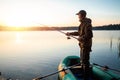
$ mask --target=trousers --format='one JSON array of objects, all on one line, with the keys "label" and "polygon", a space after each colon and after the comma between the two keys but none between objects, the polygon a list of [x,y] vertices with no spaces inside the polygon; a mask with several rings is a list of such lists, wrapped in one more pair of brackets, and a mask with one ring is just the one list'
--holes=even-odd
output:
[{"label": "trousers", "polygon": [[80,48],[80,62],[83,69],[83,72],[84,80],[87,80],[89,76],[89,71],[90,73],[89,67],[90,63],[89,62],[90,56],[91,46],[84,46],[84,47],[80,45],[82,44],[79,44]]}]

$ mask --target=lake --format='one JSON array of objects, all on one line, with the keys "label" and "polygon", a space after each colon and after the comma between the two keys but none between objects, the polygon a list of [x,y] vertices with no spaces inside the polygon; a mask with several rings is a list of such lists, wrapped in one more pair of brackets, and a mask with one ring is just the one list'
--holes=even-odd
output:
[{"label": "lake", "polygon": [[[79,56],[79,50],[78,41],[72,38],[69,40],[68,41],[65,35],[60,33],[57,31],[13,31],[1,31],[0,34],[0,72],[2,72],[2,75],[7,78],[11,78],[21,80],[31,80],[34,78],[43,76],[57,71],[57,68],[61,60],[65,58],[66,56],[71,55],[75,55]],[[90,59],[91,63],[96,63],[102,65],[106,65],[112,68],[120,70],[120,31],[93,31],[94,35],[93,40],[92,53],[91,51]],[[49,77],[43,80],[57,80],[58,75],[56,73],[56,75]],[[64,31],[67,32],[72,32],[70,31]]]}]

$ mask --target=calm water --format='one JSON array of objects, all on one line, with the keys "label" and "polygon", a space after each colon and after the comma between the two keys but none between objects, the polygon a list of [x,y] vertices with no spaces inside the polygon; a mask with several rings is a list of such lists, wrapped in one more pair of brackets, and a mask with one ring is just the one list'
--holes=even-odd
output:
[{"label": "calm water", "polygon": [[[3,76],[7,77],[8,78],[10,77],[14,79],[25,80],[30,80],[36,77],[38,77],[57,71],[57,68],[60,61],[65,57],[69,55],[75,55],[79,56],[79,50],[78,41],[74,39],[67,40],[65,35],[55,31],[30,31],[16,32],[12,32],[2,31],[4,32],[0,32],[0,72],[2,72]],[[94,31],[93,45],[92,48],[93,51],[91,53],[91,63],[97,63],[101,65],[107,65],[112,68],[114,68],[120,70],[120,31]],[[55,75],[44,79],[47,80],[57,80],[57,75]]]}]

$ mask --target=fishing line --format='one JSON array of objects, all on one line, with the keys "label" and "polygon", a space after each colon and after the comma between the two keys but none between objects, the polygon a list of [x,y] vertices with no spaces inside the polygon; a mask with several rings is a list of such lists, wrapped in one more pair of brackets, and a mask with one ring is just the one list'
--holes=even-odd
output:
[{"label": "fishing line", "polygon": [[56,29],[56,28],[51,26],[51,27],[46,26],[48,25],[41,24],[39,25],[44,25],[42,26],[47,27],[59,32],[66,35],[67,37],[67,39],[72,39],[70,37],[74,38],[74,39],[78,40],[78,38],[74,36],[71,35],[67,36],[66,33],[60,30]]}]

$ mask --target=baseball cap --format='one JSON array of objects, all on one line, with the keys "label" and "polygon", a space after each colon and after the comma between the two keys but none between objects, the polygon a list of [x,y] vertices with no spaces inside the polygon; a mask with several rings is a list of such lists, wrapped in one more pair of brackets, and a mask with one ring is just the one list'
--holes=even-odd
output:
[{"label": "baseball cap", "polygon": [[86,15],[86,11],[85,10],[81,10],[77,13],[76,14],[76,15],[83,14],[81,15]]}]

